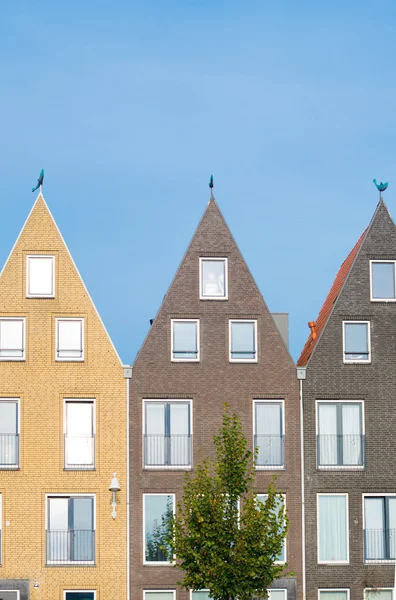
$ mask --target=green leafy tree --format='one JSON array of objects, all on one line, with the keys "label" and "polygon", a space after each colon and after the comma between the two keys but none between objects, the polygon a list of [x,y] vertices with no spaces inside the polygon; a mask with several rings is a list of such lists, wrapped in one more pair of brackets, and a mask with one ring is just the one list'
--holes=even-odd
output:
[{"label": "green leafy tree", "polygon": [[216,600],[251,600],[256,597],[266,598],[268,589],[274,580],[281,575],[284,565],[275,564],[281,553],[288,527],[288,521],[283,505],[279,508],[279,500],[273,479],[268,488],[266,502],[258,502],[253,488],[255,455],[248,449],[247,441],[243,434],[240,421],[235,414],[230,415],[226,406],[221,429],[218,435],[214,436],[215,462],[205,459],[197,466],[194,474],[186,474],[184,487],[183,502],[178,504],[175,518],[172,515],[170,533],[167,539],[170,556],[176,555],[178,568],[183,569],[183,577],[179,583],[184,589],[208,589],[210,597]]}]

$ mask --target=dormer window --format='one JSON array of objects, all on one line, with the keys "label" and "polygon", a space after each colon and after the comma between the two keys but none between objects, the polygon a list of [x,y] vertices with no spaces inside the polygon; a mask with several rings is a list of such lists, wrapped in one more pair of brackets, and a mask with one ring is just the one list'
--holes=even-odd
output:
[{"label": "dormer window", "polygon": [[31,298],[37,297],[44,298],[51,298],[55,297],[55,256],[39,255],[27,255],[26,270],[26,297]]},{"label": "dormer window", "polygon": [[396,301],[396,296],[395,261],[383,261],[371,260],[370,265],[371,301]]},{"label": "dormer window", "polygon": [[228,279],[227,268],[228,270],[227,258],[204,258],[200,257],[200,299],[212,299],[223,300],[228,298]]},{"label": "dormer window", "polygon": [[56,361],[84,361],[84,318],[58,318],[56,321]]}]

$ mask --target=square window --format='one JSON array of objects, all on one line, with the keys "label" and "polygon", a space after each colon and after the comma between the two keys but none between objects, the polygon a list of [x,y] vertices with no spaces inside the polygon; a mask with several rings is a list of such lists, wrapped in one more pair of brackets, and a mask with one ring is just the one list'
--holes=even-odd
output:
[{"label": "square window", "polygon": [[[278,515],[281,508],[286,507],[286,498],[285,494],[278,494],[277,499],[276,514]],[[281,552],[276,561],[278,563],[286,563],[286,538],[285,536],[283,548]],[[263,504],[266,502],[268,497],[267,494],[257,494],[257,500]]]},{"label": "square window", "polygon": [[371,301],[392,301],[396,300],[395,261],[370,261],[371,271],[370,284],[371,282]]},{"label": "square window", "polygon": [[175,502],[175,498],[174,494],[143,494],[143,511],[144,517],[143,521],[144,527],[144,563],[171,564],[168,554],[163,548],[166,544],[166,538],[169,532],[170,520],[174,514]]},{"label": "square window", "polygon": [[349,600],[349,589],[321,589],[323,590],[319,590],[319,600]]},{"label": "square window", "polygon": [[95,511],[94,507],[95,497],[82,495],[62,496],[47,496],[47,519],[46,542],[46,556],[47,564],[81,564],[88,563],[93,564],[95,560]]},{"label": "square window", "polygon": [[363,402],[319,401],[317,405],[317,458],[318,466],[330,468],[345,467],[364,467],[365,439],[363,433]]},{"label": "square window", "polygon": [[13,318],[0,317],[0,360],[15,361],[25,360],[25,318],[11,317]]},{"label": "square window", "polygon": [[64,465],[65,469],[78,470],[91,469],[95,469],[95,409],[94,400],[82,400],[66,399],[64,407]]},{"label": "square window", "polygon": [[19,400],[12,398],[0,398],[0,469],[13,469],[18,468],[19,464]]},{"label": "square window", "polygon": [[72,318],[56,318],[56,361],[84,361],[84,319],[80,318],[76,319]]},{"label": "square window", "polygon": [[317,494],[318,553],[318,563],[343,563],[347,564],[349,561],[349,537],[348,514],[348,494]]},{"label": "square window", "polygon": [[229,347],[229,358],[230,362],[257,362],[257,320],[229,320]]},{"label": "square window", "polygon": [[371,362],[370,342],[370,322],[366,321],[362,322],[352,321],[343,321],[343,328],[344,358],[344,363],[367,363]]},{"label": "square window", "polygon": [[55,297],[55,256],[35,255],[31,255],[27,256],[26,271],[26,297]]},{"label": "square window", "polygon": [[228,274],[227,276],[228,263],[227,258],[204,258],[200,257],[200,299],[228,299]]},{"label": "square window", "polygon": [[198,362],[200,358],[199,355],[199,347],[200,343],[199,338],[199,320],[187,319],[183,320],[179,319],[172,319],[171,324],[171,333],[172,337],[171,350],[171,360],[174,362],[189,362],[193,361]]},{"label": "square window", "polygon": [[285,442],[284,429],[284,418],[283,411],[284,405],[283,401],[264,401],[254,400],[254,410],[255,420],[254,424],[255,440],[255,448],[258,448],[256,467],[263,468],[280,468],[284,467],[284,446]]}]

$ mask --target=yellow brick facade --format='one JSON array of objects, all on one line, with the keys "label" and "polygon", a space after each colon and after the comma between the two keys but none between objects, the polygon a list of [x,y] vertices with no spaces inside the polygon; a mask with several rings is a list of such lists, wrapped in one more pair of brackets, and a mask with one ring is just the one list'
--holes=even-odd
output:
[{"label": "yellow brick facade", "polygon": [[[0,398],[20,398],[20,469],[0,469],[0,493],[2,497],[2,559],[0,569],[0,582],[7,580],[29,580],[29,599],[34,600],[63,600],[65,590],[96,590],[96,600],[122,600],[126,598],[126,487],[126,386],[121,363],[91,300],[43,198],[39,195],[0,277],[0,317],[26,317],[26,358],[23,362],[0,361]],[[95,526],[96,532],[95,565],[70,565],[58,566],[46,564],[46,494],[90,494],[95,496]],[[96,408],[96,469],[81,471],[64,469],[64,398],[94,399]],[[84,317],[84,362],[56,362],[55,357],[55,320],[59,317]],[[55,255],[55,298],[26,298],[26,255]],[[115,470],[122,490],[117,493],[117,518],[112,518],[111,493],[108,489]]]}]

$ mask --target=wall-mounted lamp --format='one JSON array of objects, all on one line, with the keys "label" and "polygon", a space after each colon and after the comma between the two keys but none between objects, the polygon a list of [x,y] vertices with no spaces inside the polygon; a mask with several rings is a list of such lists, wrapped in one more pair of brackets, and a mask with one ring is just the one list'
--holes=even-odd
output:
[{"label": "wall-mounted lamp", "polygon": [[112,516],[114,520],[116,517],[116,492],[119,492],[121,488],[117,477],[116,478],[116,473],[113,473],[113,478],[110,485],[109,489],[112,493],[112,509],[113,507]]}]

